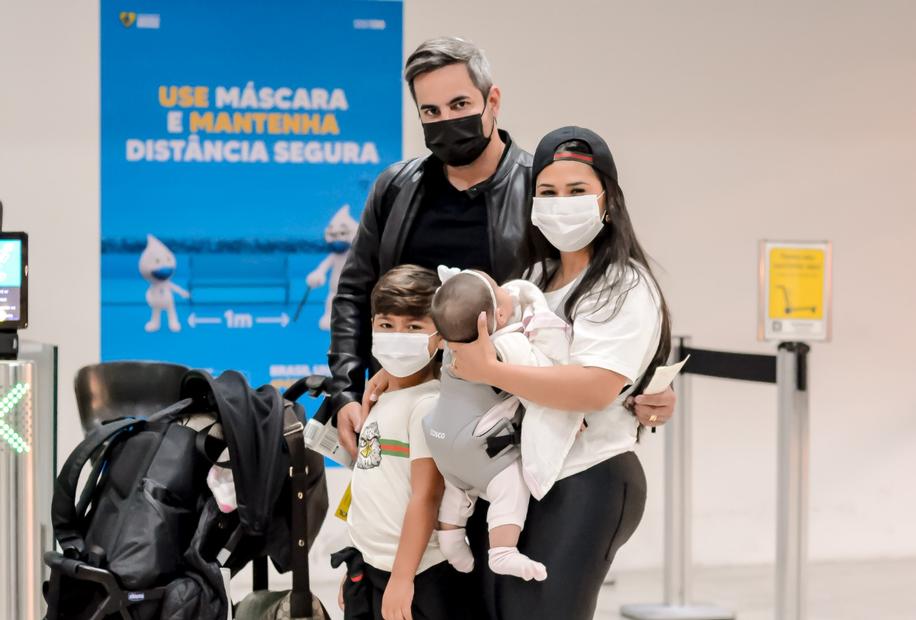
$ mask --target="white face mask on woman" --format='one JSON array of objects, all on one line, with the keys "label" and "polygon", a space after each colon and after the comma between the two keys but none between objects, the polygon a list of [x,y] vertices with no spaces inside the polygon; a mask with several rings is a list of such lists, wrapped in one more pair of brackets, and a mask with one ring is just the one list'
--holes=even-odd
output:
[{"label": "white face mask on woman", "polygon": [[422,333],[372,332],[372,354],[386,371],[394,377],[403,378],[415,374],[427,366],[435,354],[429,354],[429,339],[438,332],[432,334]]},{"label": "white face mask on woman", "polygon": [[592,242],[604,226],[600,210],[599,199],[603,193],[598,195],[584,195],[564,197],[534,197],[533,202],[531,221],[544,235],[550,243],[560,251],[569,252],[580,250]]}]

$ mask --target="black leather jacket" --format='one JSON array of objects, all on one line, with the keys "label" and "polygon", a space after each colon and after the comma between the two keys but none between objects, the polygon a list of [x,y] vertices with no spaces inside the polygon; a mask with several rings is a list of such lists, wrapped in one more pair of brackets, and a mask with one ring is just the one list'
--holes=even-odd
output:
[{"label": "black leather jacket", "polygon": [[[379,277],[399,263],[405,241],[423,196],[423,172],[426,164],[441,165],[435,158],[423,157],[394,164],[381,173],[370,191],[357,234],[339,280],[337,294],[333,301],[331,327],[331,346],[328,356],[333,378],[330,406],[335,414],[344,404],[361,400],[367,369],[374,373],[379,368],[371,355],[370,294]],[[515,145],[507,133],[500,131],[508,150],[492,178],[478,186],[478,190],[484,192],[488,211],[490,255],[494,278],[499,282],[509,278],[516,268],[520,246],[528,221],[528,197],[530,192],[532,156]]]}]

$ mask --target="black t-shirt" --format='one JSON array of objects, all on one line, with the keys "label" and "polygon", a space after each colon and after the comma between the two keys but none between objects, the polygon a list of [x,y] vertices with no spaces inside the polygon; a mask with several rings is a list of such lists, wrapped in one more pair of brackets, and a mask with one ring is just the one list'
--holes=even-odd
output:
[{"label": "black t-shirt", "polygon": [[[439,264],[464,269],[477,269],[491,274],[488,216],[485,194],[491,183],[489,179],[464,191],[456,189],[449,181],[442,164],[432,156],[426,163],[423,181],[424,194],[404,245],[400,259],[400,264],[414,264],[435,270]],[[504,158],[509,149],[507,145],[503,153]]]}]

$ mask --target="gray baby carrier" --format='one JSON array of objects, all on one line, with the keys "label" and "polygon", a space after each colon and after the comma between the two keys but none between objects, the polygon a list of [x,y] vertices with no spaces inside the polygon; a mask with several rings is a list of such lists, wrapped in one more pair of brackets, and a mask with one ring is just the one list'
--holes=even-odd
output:
[{"label": "gray baby carrier", "polygon": [[466,491],[472,489],[485,490],[492,479],[520,457],[518,440],[520,413],[512,420],[504,418],[480,435],[475,435],[475,430],[482,417],[493,407],[512,397],[484,384],[473,383],[459,379],[443,367],[439,399],[436,406],[423,422],[428,447],[438,467],[448,481],[457,487]]}]

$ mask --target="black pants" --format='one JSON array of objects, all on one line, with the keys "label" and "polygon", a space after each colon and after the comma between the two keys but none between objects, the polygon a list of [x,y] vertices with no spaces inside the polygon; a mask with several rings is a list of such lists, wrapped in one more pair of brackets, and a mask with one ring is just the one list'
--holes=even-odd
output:
[{"label": "black pants", "polygon": [[496,620],[591,620],[594,616],[600,589],[617,551],[633,534],[642,517],[646,499],[646,481],[642,467],[635,453],[628,452],[607,460],[580,473],[558,481],[542,500],[531,502],[519,544],[520,551],[547,567],[548,577],[544,582],[524,581],[516,577],[493,574],[488,567],[488,540],[486,522],[487,504],[480,499],[467,527],[475,559],[476,589],[483,595],[475,597],[476,608],[471,612],[474,618]]},{"label": "black pants", "polygon": [[[473,576],[460,574],[445,561],[417,574],[414,581],[414,596],[411,609],[413,620],[472,620],[467,602],[472,596]],[[347,578],[344,584],[343,593],[345,606],[344,620],[382,620],[382,603],[384,592],[391,574],[375,568],[364,562],[359,551],[351,547],[332,555],[332,563],[336,568],[342,560],[347,563]]]}]

